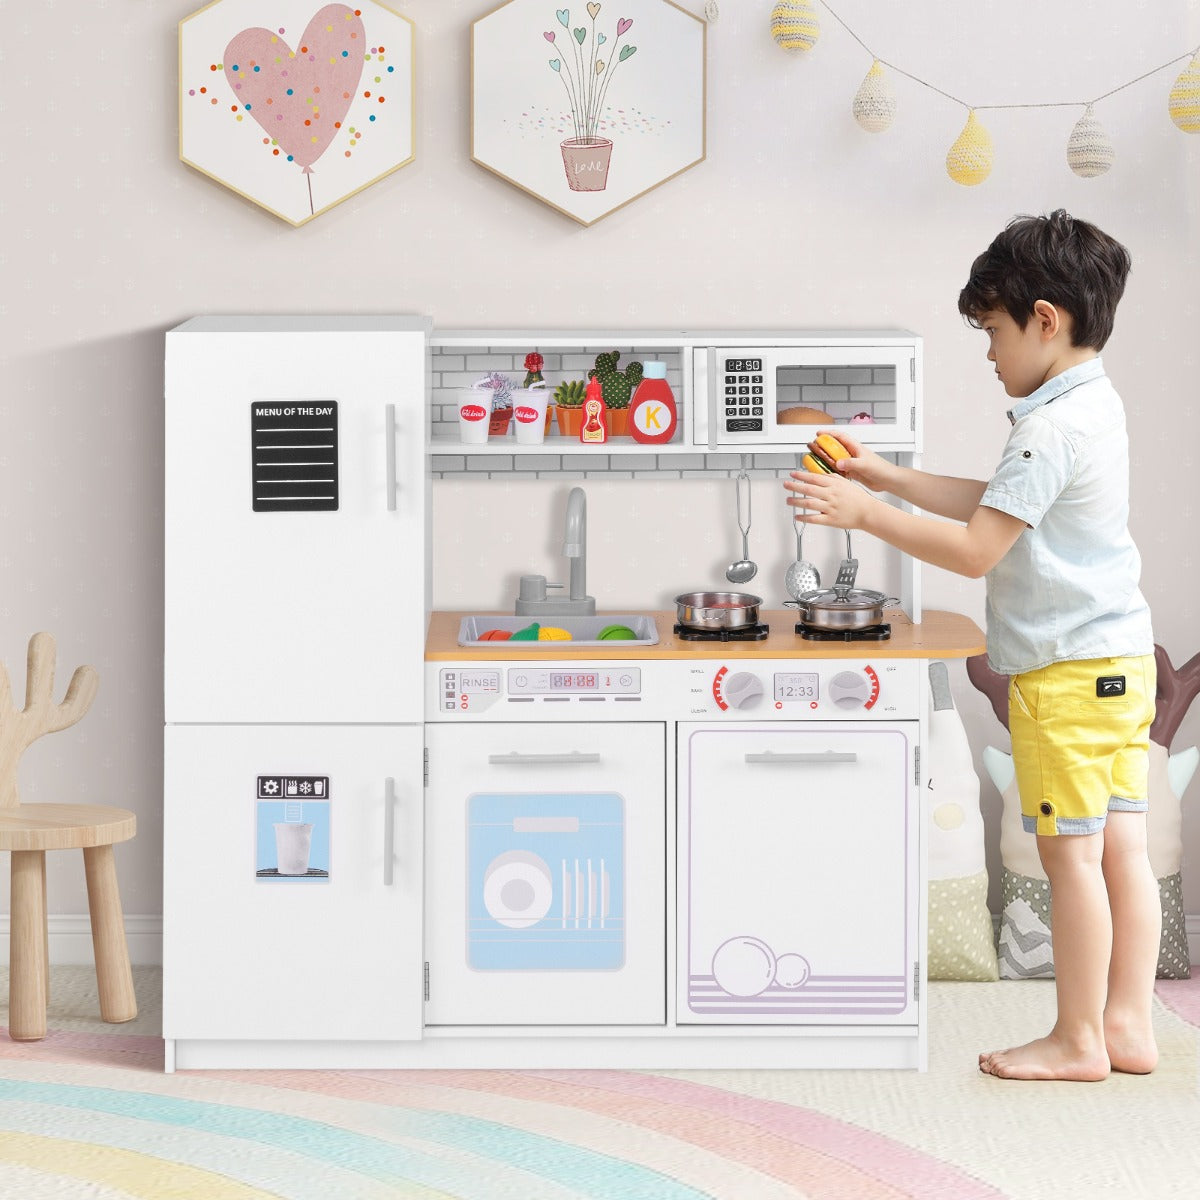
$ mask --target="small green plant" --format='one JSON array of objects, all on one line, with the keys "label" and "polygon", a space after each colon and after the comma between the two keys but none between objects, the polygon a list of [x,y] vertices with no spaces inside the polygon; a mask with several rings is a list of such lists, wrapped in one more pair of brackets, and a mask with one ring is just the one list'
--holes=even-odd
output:
[{"label": "small green plant", "polygon": [[585,396],[587,384],[586,380],[576,380],[561,382],[554,390],[553,399],[555,404],[564,408],[580,407],[583,403]]},{"label": "small green plant", "polygon": [[620,351],[601,352],[596,356],[595,367],[588,372],[588,378],[599,378],[605,403],[608,408],[616,410],[628,409],[633,391],[643,378],[643,364],[639,361],[631,361],[622,372],[617,369],[617,364],[620,358]]}]

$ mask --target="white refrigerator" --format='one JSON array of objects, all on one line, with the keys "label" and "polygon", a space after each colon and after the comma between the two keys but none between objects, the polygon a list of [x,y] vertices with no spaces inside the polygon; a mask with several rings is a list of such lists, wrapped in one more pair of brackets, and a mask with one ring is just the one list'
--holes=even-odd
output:
[{"label": "white refrigerator", "polygon": [[298,1042],[319,1065],[322,1045],[348,1041],[395,1041],[421,1037],[423,998],[423,650],[429,608],[427,319],[402,316],[210,316],[189,321],[165,335],[164,887],[163,1024],[168,1068],[233,1065],[247,1040],[278,1048],[281,1064]]}]

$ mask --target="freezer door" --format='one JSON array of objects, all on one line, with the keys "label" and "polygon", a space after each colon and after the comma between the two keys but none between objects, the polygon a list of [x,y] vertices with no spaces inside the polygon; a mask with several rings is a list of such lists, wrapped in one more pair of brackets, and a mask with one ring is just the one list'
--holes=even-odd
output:
[{"label": "freezer door", "polygon": [[165,732],[163,1027],[167,1039],[414,1040],[422,1034],[423,741],[421,727],[223,727],[169,726]]},{"label": "freezer door", "polygon": [[725,726],[679,725],[679,808],[680,968],[677,1020],[691,1024],[916,1024],[914,976],[919,964],[918,923],[921,906],[917,823],[911,814],[913,765],[918,723]]},{"label": "freezer door", "polygon": [[421,323],[403,319],[320,319],[311,328],[289,329],[289,321],[215,318],[190,323],[166,335],[165,607],[165,709],[168,722],[401,722],[422,720],[420,677],[427,612],[426,339]]}]

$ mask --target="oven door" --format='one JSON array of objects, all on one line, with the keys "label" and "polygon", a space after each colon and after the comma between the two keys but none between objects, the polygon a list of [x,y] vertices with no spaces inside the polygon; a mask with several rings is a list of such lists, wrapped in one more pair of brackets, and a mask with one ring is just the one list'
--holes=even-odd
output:
[{"label": "oven door", "polygon": [[919,872],[912,778],[919,723],[831,723],[721,726],[686,724],[679,725],[679,966],[677,1016],[680,1023],[915,1024],[914,976],[918,969]]},{"label": "oven door", "polygon": [[665,1020],[665,726],[660,723],[553,723],[428,724],[426,935],[428,1025],[580,1025],[663,1024]]},{"label": "oven door", "polygon": [[[707,398],[707,404],[698,404],[693,425],[693,440],[710,448],[763,445],[786,447],[801,451],[820,426],[853,425],[853,435],[864,443],[920,448],[916,395],[919,364],[915,344],[824,345],[779,347],[722,347],[696,351],[696,396]],[[801,409],[827,414],[829,419],[792,424]]]}]

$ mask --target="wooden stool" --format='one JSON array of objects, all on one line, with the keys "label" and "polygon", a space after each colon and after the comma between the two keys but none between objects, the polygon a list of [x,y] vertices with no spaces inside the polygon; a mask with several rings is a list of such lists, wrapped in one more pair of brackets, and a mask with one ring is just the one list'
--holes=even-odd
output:
[{"label": "wooden stool", "polygon": [[132,1020],[137,1011],[112,848],[112,844],[132,838],[136,831],[136,815],[124,809],[84,804],[21,804],[16,787],[17,765],[23,750],[41,735],[70,727],[88,711],[98,687],[98,675],[89,665],[77,668],[61,704],[52,704],[55,646],[51,635],[38,632],[29,642],[25,709],[19,712],[13,705],[7,673],[0,664],[0,849],[11,852],[10,961],[10,1037],[21,1042],[45,1037],[49,982],[45,855],[48,850],[80,848],[83,854],[102,1020],[113,1024]]}]

